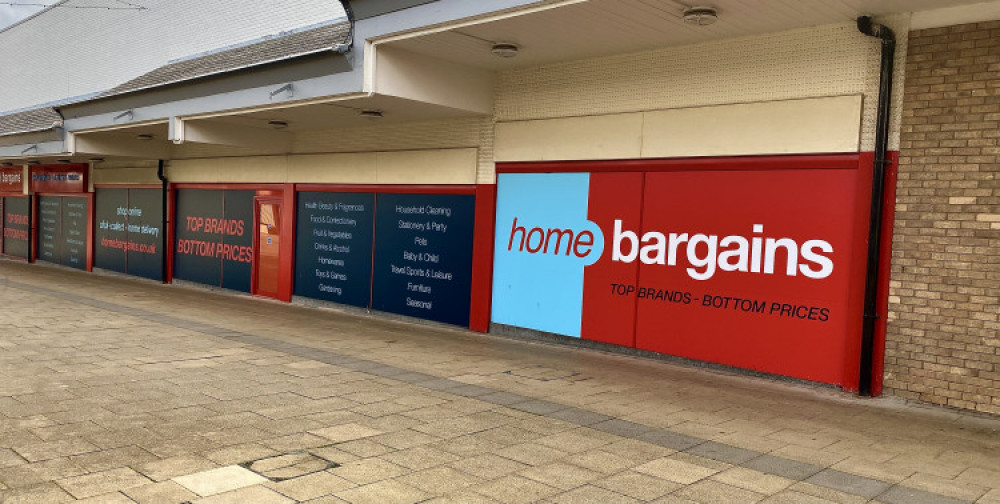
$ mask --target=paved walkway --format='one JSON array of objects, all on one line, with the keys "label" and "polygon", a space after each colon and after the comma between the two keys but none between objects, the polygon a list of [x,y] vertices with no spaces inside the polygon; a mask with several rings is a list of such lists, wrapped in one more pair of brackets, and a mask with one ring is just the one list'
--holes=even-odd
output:
[{"label": "paved walkway", "polygon": [[455,329],[408,324],[136,280],[0,261],[0,503],[57,503],[75,501],[99,503],[407,503],[411,502],[686,503],[1000,503],[1000,420],[884,400],[862,400],[834,390],[718,372],[574,348],[504,339]]}]

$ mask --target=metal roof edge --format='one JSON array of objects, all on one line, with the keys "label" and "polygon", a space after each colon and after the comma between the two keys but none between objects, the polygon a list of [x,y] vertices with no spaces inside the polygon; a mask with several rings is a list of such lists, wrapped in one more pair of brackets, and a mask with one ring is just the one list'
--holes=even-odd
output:
[{"label": "metal roof edge", "polygon": [[24,23],[33,19],[48,11],[58,7],[63,4],[70,0],[60,0],[50,5],[46,6],[41,10],[30,15],[12,24],[7,26],[0,29],[0,34],[5,32]]},{"label": "metal roof edge", "polygon": [[344,44],[337,44],[332,47],[299,53],[285,57],[266,60],[242,66],[198,75],[179,79],[177,80],[128,90],[113,94],[104,94],[93,98],[86,101],[94,102],[107,99],[111,99],[134,94],[145,91],[177,85],[212,77],[228,74],[243,70],[291,60],[302,57],[328,52],[332,52],[336,54],[344,54],[349,47]]},{"label": "metal roof edge", "polygon": [[320,28],[327,26],[331,26],[349,22],[345,16],[323,21],[309,25],[307,25],[241,42],[169,60],[163,66],[178,63],[203,57],[268,41]]}]

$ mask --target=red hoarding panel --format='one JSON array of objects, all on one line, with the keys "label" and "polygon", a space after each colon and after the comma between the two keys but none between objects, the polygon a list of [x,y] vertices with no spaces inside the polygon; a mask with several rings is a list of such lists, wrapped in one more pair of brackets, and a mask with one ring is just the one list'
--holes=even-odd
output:
[{"label": "red hoarding panel", "polygon": [[85,164],[68,164],[64,165],[48,165],[31,167],[30,183],[32,192],[55,193],[82,193],[88,191],[87,176],[89,166]]},{"label": "red hoarding panel", "polygon": [[[635,292],[639,268],[638,262],[628,263],[601,260],[584,268],[584,290],[581,331],[581,338],[632,347],[636,346],[634,328],[636,304]],[[643,186],[643,173],[594,173],[590,175],[589,205],[587,218],[604,230],[614,229],[614,220],[618,219],[630,229],[639,229],[641,225]],[[605,239],[605,255],[609,244]]]},{"label": "red hoarding panel", "polygon": [[638,242],[641,286],[666,291],[674,297],[639,298],[636,344],[641,349],[833,384],[850,384],[844,363],[859,335],[859,325],[850,308],[851,274],[854,268],[858,174],[856,170],[805,170],[797,171],[694,172],[652,173],[646,175],[642,232],[624,227],[614,242]]},{"label": "red hoarding panel", "polygon": [[[871,170],[871,155],[846,155],[708,159],[697,162],[661,160],[621,162],[612,161],[531,165],[547,173],[534,173],[499,165],[492,320],[497,323],[633,347],[657,352],[857,389]],[[560,237],[582,250],[560,246]]]}]

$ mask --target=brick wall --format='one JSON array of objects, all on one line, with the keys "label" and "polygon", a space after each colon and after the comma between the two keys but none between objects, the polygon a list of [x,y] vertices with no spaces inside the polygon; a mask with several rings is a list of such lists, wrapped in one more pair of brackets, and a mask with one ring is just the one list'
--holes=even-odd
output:
[{"label": "brick wall", "polygon": [[1000,414],[1000,204],[1000,78],[1000,21],[911,31],[906,62],[900,147],[900,159],[886,356],[886,393],[943,405]]}]

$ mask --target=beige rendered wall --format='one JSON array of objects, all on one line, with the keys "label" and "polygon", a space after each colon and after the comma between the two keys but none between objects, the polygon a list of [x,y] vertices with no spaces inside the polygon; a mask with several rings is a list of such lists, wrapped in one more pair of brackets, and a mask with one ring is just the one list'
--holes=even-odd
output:
[{"label": "beige rendered wall", "polygon": [[885,375],[886,393],[938,404],[1000,414],[1000,142],[1000,21],[912,31],[907,57],[891,280]]}]

